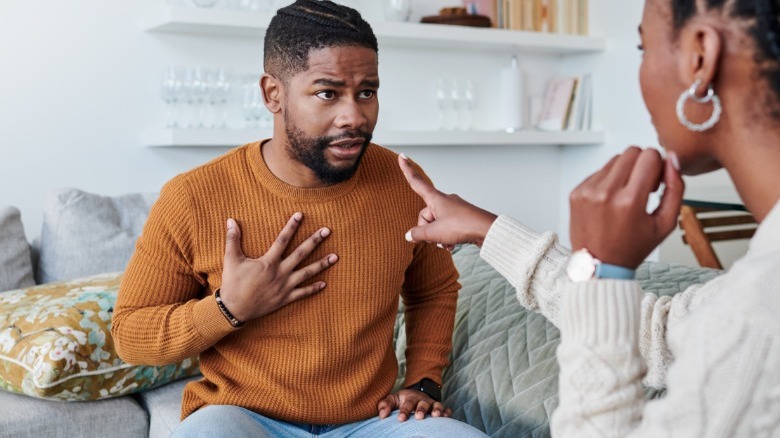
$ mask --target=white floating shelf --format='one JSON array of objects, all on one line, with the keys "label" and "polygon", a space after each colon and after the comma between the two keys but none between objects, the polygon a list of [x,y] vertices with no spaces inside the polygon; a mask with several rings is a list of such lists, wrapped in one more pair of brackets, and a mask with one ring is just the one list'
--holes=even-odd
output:
[{"label": "white floating shelf", "polygon": [[[606,135],[601,131],[577,131],[549,132],[529,130],[510,133],[491,131],[379,131],[375,133],[372,142],[389,147],[418,146],[453,147],[499,145],[497,146],[558,145],[591,145],[603,143]],[[145,147],[234,147],[272,136],[271,132],[258,129],[160,129],[145,132],[142,142]]]},{"label": "white floating shelf", "polygon": [[[372,27],[381,45],[385,44],[421,46],[431,48],[516,51],[531,53],[558,54],[571,54],[604,51],[606,43],[604,38],[599,37],[504,30],[500,29],[445,25],[413,23],[375,22]],[[154,32],[262,38],[271,18],[270,14],[220,9],[207,9],[191,7],[170,7],[160,4],[149,11],[145,25],[147,31]]]},{"label": "white floating shelf", "polygon": [[555,146],[560,145],[588,145],[604,143],[604,133],[600,131],[578,131],[548,132],[529,129],[510,133],[499,131],[380,131],[375,133],[372,141],[382,145],[393,146],[435,146],[439,147],[456,146],[512,146],[545,145]]},{"label": "white floating shelf", "polygon": [[234,147],[271,137],[272,133],[270,130],[264,130],[258,129],[157,129],[144,132],[142,139],[142,144],[147,147]]}]

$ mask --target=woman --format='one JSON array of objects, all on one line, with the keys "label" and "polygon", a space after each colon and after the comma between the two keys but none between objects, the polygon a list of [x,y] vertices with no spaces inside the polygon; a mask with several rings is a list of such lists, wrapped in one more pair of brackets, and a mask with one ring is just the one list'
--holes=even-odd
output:
[{"label": "woman", "polygon": [[[780,226],[780,0],[646,0],[640,30],[644,57],[640,72],[641,91],[668,158],[651,149],[629,148],[576,188],[571,195],[571,238],[575,256],[558,245],[551,233],[539,235],[508,217],[497,217],[454,196],[442,194],[420,177],[404,157],[398,160],[412,187],[427,202],[416,227],[407,234],[407,240],[436,242],[447,248],[464,241],[482,246],[481,255],[517,287],[519,300],[527,307],[540,310],[560,327],[560,404],[552,419],[553,436],[779,436],[780,428]],[[635,267],[674,229],[684,187],[680,174],[694,175],[722,168],[727,170],[748,209],[760,223],[747,254],[725,274],[703,286],[687,290],[671,299],[643,296],[637,282],[631,280]],[[665,398],[645,403],[641,385],[643,376],[648,384],[668,387]],[[645,212],[647,197],[663,182],[666,187],[659,208],[652,213]]]}]

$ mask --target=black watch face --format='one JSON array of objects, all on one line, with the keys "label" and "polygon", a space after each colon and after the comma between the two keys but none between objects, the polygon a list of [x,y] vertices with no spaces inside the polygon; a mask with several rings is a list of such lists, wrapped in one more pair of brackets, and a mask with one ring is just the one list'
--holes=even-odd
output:
[{"label": "black watch face", "polygon": [[437,401],[441,401],[441,390],[438,384],[433,381],[429,379],[424,379],[420,382],[421,390],[427,394],[432,398]]}]

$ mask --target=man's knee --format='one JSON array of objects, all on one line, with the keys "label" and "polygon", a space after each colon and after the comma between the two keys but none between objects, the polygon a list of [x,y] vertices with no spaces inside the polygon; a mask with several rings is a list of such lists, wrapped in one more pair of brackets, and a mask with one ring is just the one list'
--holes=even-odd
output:
[{"label": "man's knee", "polygon": [[427,417],[423,420],[417,420],[413,418],[406,422],[416,422],[415,427],[415,433],[419,433],[422,436],[433,438],[485,438],[487,435],[470,425],[455,419],[442,417]]},{"label": "man's knee", "polygon": [[[370,435],[374,436],[389,437],[414,437],[437,438],[485,438],[487,435],[472,426],[460,421],[451,418],[427,416],[423,421],[411,418],[404,422],[398,422],[396,418],[399,411],[395,411],[390,417],[373,424],[372,426],[376,427]],[[356,436],[369,436],[359,432]]]},{"label": "man's knee", "polygon": [[222,405],[210,405],[199,409],[188,416],[171,434],[171,438],[186,437],[208,437],[231,436],[235,437],[250,436],[258,436],[259,425],[252,417],[250,412],[245,409],[236,406]]}]

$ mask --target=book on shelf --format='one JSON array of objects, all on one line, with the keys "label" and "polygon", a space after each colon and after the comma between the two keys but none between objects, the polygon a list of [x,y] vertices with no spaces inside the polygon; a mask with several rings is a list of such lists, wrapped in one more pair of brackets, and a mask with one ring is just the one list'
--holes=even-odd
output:
[{"label": "book on shelf", "polygon": [[580,76],[564,77],[555,77],[550,79],[543,98],[537,129],[545,131],[578,131],[591,129],[592,109],[592,78],[590,74],[585,74]]},{"label": "book on shelf", "polygon": [[469,12],[491,17],[492,27],[514,30],[557,33],[564,33],[584,35],[588,34],[588,0],[463,0],[463,4]]},{"label": "book on shelf", "polygon": [[585,119],[590,117],[590,108],[592,104],[592,79],[590,74],[585,74],[576,78],[576,82],[574,95],[568,120],[567,121],[566,130],[573,131],[590,130],[590,122]]}]

